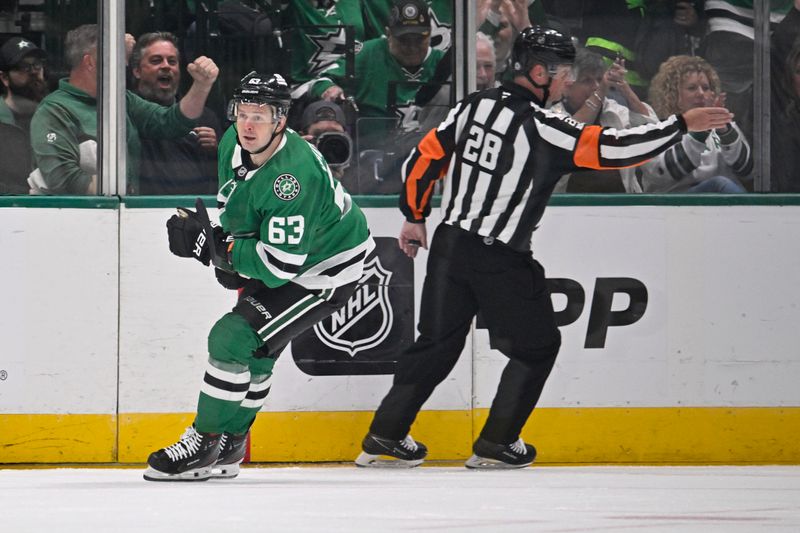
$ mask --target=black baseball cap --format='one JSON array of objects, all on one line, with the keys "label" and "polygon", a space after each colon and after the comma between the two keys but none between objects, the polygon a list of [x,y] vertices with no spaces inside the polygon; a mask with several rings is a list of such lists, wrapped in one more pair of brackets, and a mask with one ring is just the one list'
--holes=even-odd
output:
[{"label": "black baseball cap", "polygon": [[430,34],[431,28],[431,24],[429,10],[428,6],[424,0],[393,0],[390,14],[389,27],[393,36],[399,36],[407,34],[414,33],[425,35]]},{"label": "black baseball cap", "polygon": [[31,41],[21,37],[14,37],[5,42],[0,49],[0,70],[7,71],[19,64],[21,60],[30,55],[43,59],[47,59],[47,54]]},{"label": "black baseball cap", "polygon": [[327,101],[321,100],[313,103],[307,106],[302,114],[301,127],[304,132],[313,124],[320,121],[328,120],[337,122],[346,128],[346,122],[344,113],[341,107],[335,103]]}]

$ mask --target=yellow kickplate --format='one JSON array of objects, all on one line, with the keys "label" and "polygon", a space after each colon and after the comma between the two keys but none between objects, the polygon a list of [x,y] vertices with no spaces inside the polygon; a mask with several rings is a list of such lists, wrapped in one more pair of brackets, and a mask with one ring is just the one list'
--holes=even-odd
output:
[{"label": "yellow kickplate", "polygon": [[80,463],[111,462],[116,461],[116,434],[117,430],[116,417],[112,415],[68,414],[63,415],[47,414],[26,415],[22,414],[0,414],[0,463]]},{"label": "yellow kickplate", "polygon": [[[537,447],[539,464],[800,464],[800,407],[768,408],[538,408],[521,433],[523,438]],[[150,452],[175,442],[193,419],[193,413],[127,413],[117,416],[111,415],[0,415],[0,463],[144,463]],[[373,412],[323,412],[259,413],[251,435],[251,462],[351,462],[360,452],[361,440],[368,430]],[[470,411],[422,411],[411,430],[413,438],[427,444],[430,461],[464,460],[470,456],[472,443],[479,433],[488,415],[487,408]]]}]

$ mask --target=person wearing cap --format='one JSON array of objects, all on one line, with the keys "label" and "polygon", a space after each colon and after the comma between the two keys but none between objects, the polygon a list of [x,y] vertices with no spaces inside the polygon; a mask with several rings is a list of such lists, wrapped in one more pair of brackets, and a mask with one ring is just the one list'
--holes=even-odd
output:
[{"label": "person wearing cap", "polygon": [[[97,133],[97,91],[99,60],[97,53],[99,31],[96,24],[86,24],[69,31],[66,36],[65,49],[66,62],[70,68],[70,76],[59,81],[58,89],[43,99],[31,121],[31,141],[36,169],[28,178],[32,194],[80,195],[97,193],[96,145]],[[201,115],[208,95],[218,75],[218,68],[211,59],[201,56],[186,67],[193,79],[193,83],[186,95],[177,103],[169,107],[146,101],[130,91],[126,92],[127,194],[137,194],[139,157],[141,148],[140,136],[151,138],[172,138],[186,135]]]},{"label": "person wearing cap", "polygon": [[349,165],[352,151],[352,141],[347,131],[347,125],[344,112],[338,104],[322,100],[313,103],[305,108],[302,115],[300,132],[302,137],[317,148],[326,160],[335,177],[341,179],[344,171]]},{"label": "person wearing cap", "polygon": [[[452,0],[424,0],[429,8],[431,19],[431,48],[446,51],[450,48],[452,40],[453,6]],[[362,2],[363,15],[365,31],[368,39],[379,37],[385,35],[385,29],[390,23],[393,0],[369,0]]]},{"label": "person wearing cap", "polygon": [[[186,135],[178,138],[156,139],[142,137],[139,176],[139,193],[143,195],[214,194],[217,190],[217,153],[218,139],[223,131],[218,117],[212,110],[206,107],[192,130]],[[180,57],[177,45],[177,36],[168,32],[154,32],[141,35],[132,49],[130,60],[134,92],[146,100],[168,107],[176,103],[181,76]]]},{"label": "person wearing cap", "polygon": [[[403,131],[415,130],[418,125],[417,114],[419,109],[413,102],[420,85],[430,80],[444,52],[430,48],[431,28],[431,18],[427,4],[421,0],[393,0],[389,25],[386,29],[386,36],[366,41],[356,55],[355,66],[355,85],[351,90],[359,111],[359,120],[356,127],[360,147],[379,144],[386,141],[397,128]],[[344,60],[340,60],[315,80],[310,92],[312,97],[334,102],[342,101],[347,95],[343,88],[345,72]],[[394,99],[389,98],[393,91]]]},{"label": "person wearing cap", "polygon": [[0,103],[0,122],[20,126],[25,132],[29,130],[30,120],[38,104],[47,95],[47,87],[44,75],[44,69],[47,56],[45,52],[30,41],[21,37],[14,37],[6,42],[0,49],[0,78],[5,89],[5,94]]},{"label": "person wearing cap", "polygon": [[32,159],[29,138],[30,122],[36,108],[47,93],[44,71],[46,53],[29,40],[21,37],[13,37],[4,43],[0,49],[0,78],[5,91],[0,103],[0,131],[2,131],[3,145],[0,149],[0,193],[27,194],[28,188],[26,181],[27,175],[32,169]]},{"label": "person wearing cap", "polygon": [[427,447],[412,438],[409,432],[419,410],[457,363],[478,312],[488,330],[491,346],[508,358],[487,418],[464,466],[475,469],[520,468],[533,464],[537,450],[521,438],[522,430],[537,403],[562,345],[544,270],[531,251],[532,238],[560,175],[581,168],[618,168],[642,163],[680,141],[683,133],[724,127],[733,117],[725,108],[695,108],[657,123],[624,130],[584,124],[546,109],[554,101],[559,101],[570,79],[575,50],[570,37],[552,28],[534,26],[522,30],[512,47],[513,82],[473,93],[455,105],[446,118],[417,144],[403,165],[404,190],[399,197],[404,220],[398,239],[399,247],[412,259],[428,242],[425,220],[430,214],[433,187],[444,178],[440,223],[432,237],[420,306],[417,340],[398,357],[392,386],[377,409],[355,464],[362,466],[418,466],[427,456]]}]

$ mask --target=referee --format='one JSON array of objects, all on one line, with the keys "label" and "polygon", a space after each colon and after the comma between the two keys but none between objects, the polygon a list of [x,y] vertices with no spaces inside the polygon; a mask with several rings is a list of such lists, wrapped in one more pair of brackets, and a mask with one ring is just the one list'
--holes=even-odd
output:
[{"label": "referee", "polygon": [[725,108],[697,108],[657,123],[628,130],[603,129],[599,126],[583,124],[545,109],[560,97],[570,77],[575,50],[568,35],[536,25],[519,33],[512,51],[514,80],[499,87],[472,93],[456,105],[441,124],[422,139],[403,165],[405,185],[399,205],[406,218],[399,235],[399,246],[409,257],[415,257],[419,246],[427,248],[426,222],[435,181],[445,176],[442,203],[442,221],[432,238],[422,295],[417,340],[399,357],[392,387],[379,406],[355,463],[360,466],[417,466],[423,462],[428,450],[408,434],[420,408],[456,364],[476,312],[481,311],[489,332],[491,346],[508,357],[487,420],[466,464],[467,468],[518,468],[530,465],[536,457],[536,448],[520,439],[520,433],[537,402],[557,356],[561,341],[542,265],[531,256],[531,239],[559,177],[580,168],[607,169],[641,164],[678,142],[687,131],[703,131],[725,126],[733,117]]}]

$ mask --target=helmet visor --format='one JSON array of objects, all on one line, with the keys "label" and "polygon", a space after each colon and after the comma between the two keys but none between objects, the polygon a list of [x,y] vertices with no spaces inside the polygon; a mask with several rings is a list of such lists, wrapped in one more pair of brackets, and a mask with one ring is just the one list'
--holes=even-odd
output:
[{"label": "helmet visor", "polygon": [[[264,116],[266,121],[275,123],[282,117],[281,108],[273,103],[266,103],[262,101],[250,101],[246,99],[233,99],[229,101],[227,111],[227,117],[230,122],[235,122],[241,118],[248,118],[242,115],[246,115],[252,117],[256,115]],[[241,108],[242,104],[249,106],[257,106],[261,112],[254,112],[253,108],[249,107],[246,111]],[[269,114],[263,113],[269,108]]]},{"label": "helmet visor", "polygon": [[563,64],[548,65],[548,71],[551,77],[555,80],[562,80],[566,82],[574,82],[576,79],[576,75],[575,70],[572,64],[563,63]]}]

